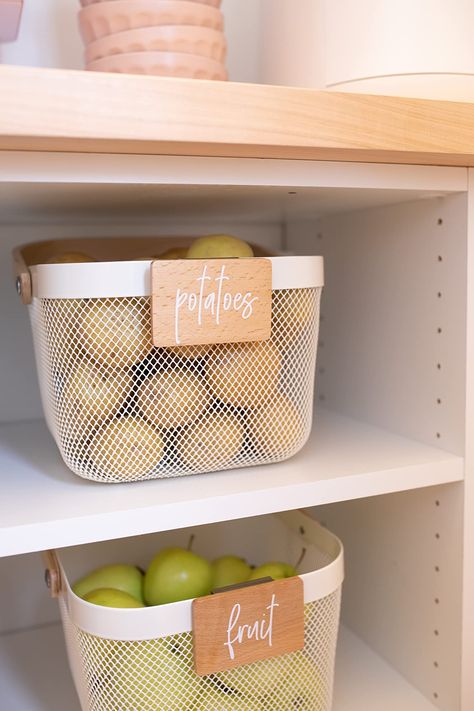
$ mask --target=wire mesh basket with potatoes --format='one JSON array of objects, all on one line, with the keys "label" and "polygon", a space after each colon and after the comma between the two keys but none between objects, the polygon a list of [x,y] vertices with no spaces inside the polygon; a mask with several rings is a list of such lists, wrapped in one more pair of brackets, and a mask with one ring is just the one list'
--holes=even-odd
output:
[{"label": "wire mesh basket with potatoes", "polygon": [[[85,601],[73,592],[72,582],[92,567],[126,561],[145,567],[161,546],[186,545],[190,529],[120,540],[120,545],[112,541],[64,549],[48,554],[50,590],[58,599],[69,662],[83,711],[291,711],[331,711],[332,704],[335,659],[339,622],[341,591],[344,572],[342,544],[334,535],[301,511],[287,513],[207,525],[191,529],[195,535],[194,546],[201,554],[210,558],[233,550],[256,564],[284,556],[288,560],[297,560],[303,547],[306,551],[299,573],[304,589],[304,647],[296,651],[264,659],[217,673],[198,676],[194,670],[194,648],[191,599],[177,602],[134,609],[107,607]],[[277,617],[274,625],[282,623]]]},{"label": "wire mesh basket with potatoes", "polygon": [[[47,423],[67,466],[81,477],[100,482],[122,482],[179,476],[281,461],[295,454],[305,444],[311,429],[320,299],[323,282],[322,257],[267,257],[271,262],[271,338],[250,342],[207,343],[154,347],[151,326],[151,265],[157,260],[175,260],[179,266],[190,250],[190,239],[130,239],[72,240],[31,244],[16,251],[17,283],[30,315],[41,395]],[[267,256],[255,249],[255,257]]]}]

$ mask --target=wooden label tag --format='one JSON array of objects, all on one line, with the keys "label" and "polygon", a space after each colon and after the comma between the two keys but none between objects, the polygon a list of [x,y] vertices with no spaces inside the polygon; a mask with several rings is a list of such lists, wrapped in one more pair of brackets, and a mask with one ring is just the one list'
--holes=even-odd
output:
[{"label": "wooden label tag", "polygon": [[151,270],[152,305],[152,324],[153,344],[157,347],[185,345],[223,343],[268,340],[271,332],[272,266],[270,260],[262,258],[245,259],[173,260],[157,260],[152,263]]},{"label": "wooden label tag", "polygon": [[267,658],[284,654],[304,648],[304,605],[303,582],[300,577],[293,577],[194,599],[192,604],[194,659],[195,670],[198,675],[207,675]]}]

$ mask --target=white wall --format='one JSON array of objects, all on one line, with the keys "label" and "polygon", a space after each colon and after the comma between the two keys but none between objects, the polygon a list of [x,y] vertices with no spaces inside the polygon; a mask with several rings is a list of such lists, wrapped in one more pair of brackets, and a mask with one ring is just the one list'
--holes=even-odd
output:
[{"label": "white wall", "polygon": [[[83,69],[83,47],[77,24],[77,12],[80,7],[79,0],[25,0],[19,36],[16,42],[0,45],[0,62],[6,64],[77,69]],[[228,62],[229,78],[234,81],[255,82],[258,78],[259,34],[260,0],[223,0],[222,7],[225,18],[226,35],[228,43]]]}]

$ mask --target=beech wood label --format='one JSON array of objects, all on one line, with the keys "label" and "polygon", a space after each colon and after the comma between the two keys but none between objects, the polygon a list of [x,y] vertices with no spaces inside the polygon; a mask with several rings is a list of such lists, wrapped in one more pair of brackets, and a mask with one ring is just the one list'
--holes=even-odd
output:
[{"label": "beech wood label", "polygon": [[300,577],[293,577],[194,599],[192,606],[194,657],[195,670],[198,675],[207,675],[267,658],[289,653],[304,648],[304,603],[303,582]]},{"label": "beech wood label", "polygon": [[152,263],[151,270],[152,304],[152,324],[153,344],[158,347],[269,340],[271,332],[272,267],[270,260],[263,258],[243,259],[179,260],[157,260]]}]

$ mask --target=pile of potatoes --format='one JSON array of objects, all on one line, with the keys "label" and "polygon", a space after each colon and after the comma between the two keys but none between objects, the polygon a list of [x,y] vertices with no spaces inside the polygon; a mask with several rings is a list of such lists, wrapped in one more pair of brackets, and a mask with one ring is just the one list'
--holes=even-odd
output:
[{"label": "pile of potatoes", "polygon": [[63,322],[56,360],[59,374],[56,396],[56,414],[63,444],[68,451],[81,451],[89,470],[105,480],[124,481],[152,476],[159,466],[173,473],[223,468],[231,462],[266,461],[289,454],[305,430],[303,418],[292,400],[280,390],[284,353],[309,323],[311,315],[307,308],[301,308],[297,290],[278,291],[278,311],[289,323],[284,340],[276,338],[262,342],[158,348],[152,346],[149,298],[131,298],[64,300],[52,302]]}]

